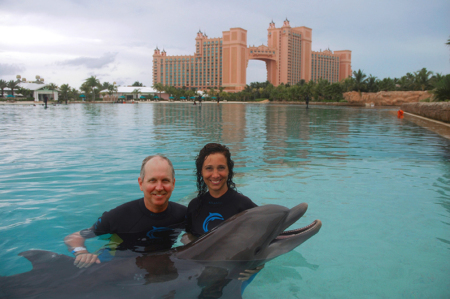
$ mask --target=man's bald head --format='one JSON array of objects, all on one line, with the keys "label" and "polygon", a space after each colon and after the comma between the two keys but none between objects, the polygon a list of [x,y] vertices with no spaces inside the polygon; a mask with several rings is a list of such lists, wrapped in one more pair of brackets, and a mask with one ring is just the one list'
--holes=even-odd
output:
[{"label": "man's bald head", "polygon": [[166,157],[162,155],[158,154],[154,155],[152,155],[145,158],[142,163],[141,167],[140,176],[141,180],[144,180],[145,174],[145,166],[147,163],[148,162],[153,159],[161,159],[167,161],[171,169],[173,179],[175,177],[175,173],[173,165],[171,161]]}]

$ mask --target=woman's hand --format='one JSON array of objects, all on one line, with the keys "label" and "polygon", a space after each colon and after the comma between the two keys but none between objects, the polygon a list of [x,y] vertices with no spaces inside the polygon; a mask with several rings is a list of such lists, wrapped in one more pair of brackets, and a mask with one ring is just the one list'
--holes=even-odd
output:
[{"label": "woman's hand", "polygon": [[185,233],[182,237],[180,241],[185,245],[186,245],[196,240],[198,238],[196,237],[190,233]]}]

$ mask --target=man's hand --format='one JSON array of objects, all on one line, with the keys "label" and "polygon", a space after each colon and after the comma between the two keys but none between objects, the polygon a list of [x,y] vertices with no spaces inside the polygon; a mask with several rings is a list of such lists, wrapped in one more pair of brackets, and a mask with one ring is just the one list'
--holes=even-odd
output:
[{"label": "man's hand", "polygon": [[260,266],[259,266],[254,269],[250,269],[246,270],[243,272],[238,275],[240,275],[238,279],[238,280],[245,281],[249,279],[252,276],[257,273],[262,269],[264,268],[265,264],[264,264]]},{"label": "man's hand", "polygon": [[74,263],[75,266],[79,268],[87,268],[90,266],[94,263],[101,263],[97,255],[89,253],[90,252],[84,251],[86,252],[77,252],[76,257]]}]

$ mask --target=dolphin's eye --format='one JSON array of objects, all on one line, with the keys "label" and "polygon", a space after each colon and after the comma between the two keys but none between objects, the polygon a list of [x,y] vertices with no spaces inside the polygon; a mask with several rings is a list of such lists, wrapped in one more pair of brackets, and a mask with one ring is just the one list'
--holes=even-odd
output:
[{"label": "dolphin's eye", "polygon": [[261,247],[259,246],[255,249],[255,253],[253,254],[257,255],[261,250]]}]

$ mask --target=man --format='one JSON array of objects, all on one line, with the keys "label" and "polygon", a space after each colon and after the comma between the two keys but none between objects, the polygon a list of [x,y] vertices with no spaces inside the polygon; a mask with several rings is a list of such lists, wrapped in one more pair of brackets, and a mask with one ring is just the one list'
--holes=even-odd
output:
[{"label": "man", "polygon": [[44,100],[44,108],[48,108],[47,107],[48,98],[47,95],[45,95],[43,96]]},{"label": "man", "polygon": [[[76,257],[74,264],[80,268],[86,268],[95,263],[100,263],[102,259],[108,261],[111,257],[110,250],[115,249],[114,254],[119,250],[131,250],[137,252],[146,252],[171,248],[185,224],[186,207],[182,205],[168,201],[175,186],[174,168],[169,159],[160,155],[148,156],[143,160],[138,181],[140,189],[144,194],[143,198],[125,203],[103,214],[92,227],[72,234],[65,238],[65,242],[69,249]],[[84,245],[86,239],[104,234],[113,234],[109,247],[100,254],[89,253]]]}]

